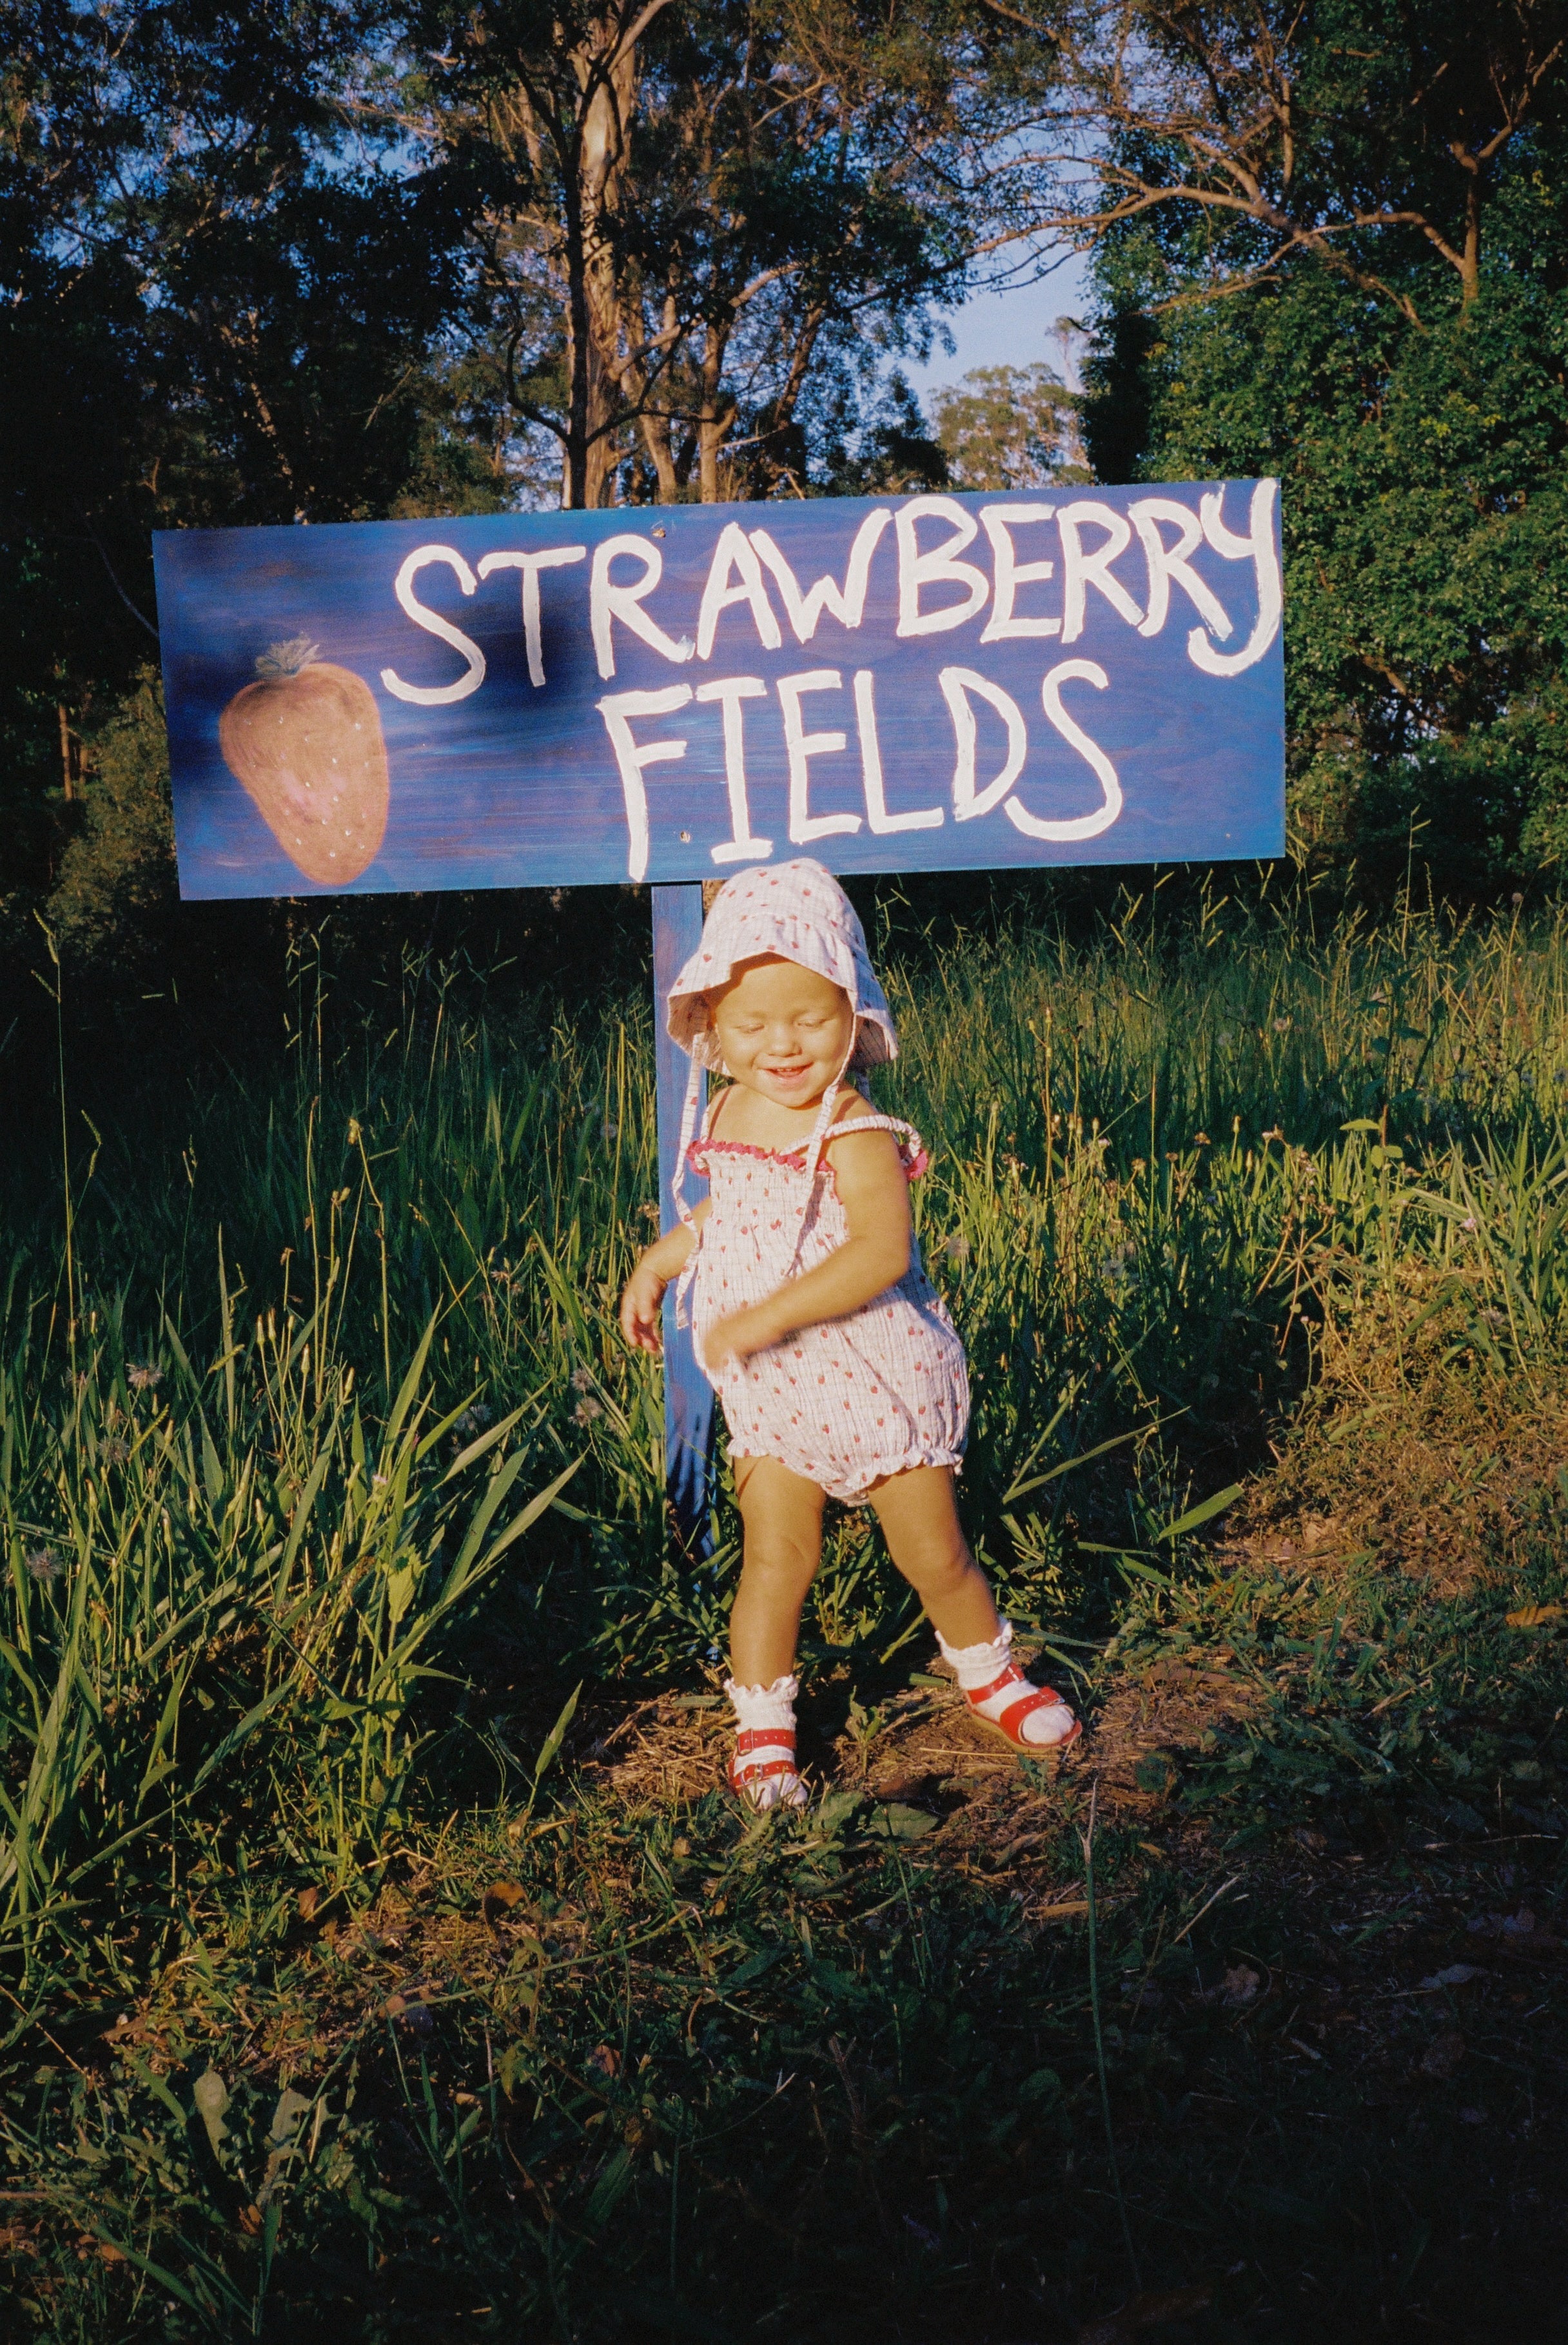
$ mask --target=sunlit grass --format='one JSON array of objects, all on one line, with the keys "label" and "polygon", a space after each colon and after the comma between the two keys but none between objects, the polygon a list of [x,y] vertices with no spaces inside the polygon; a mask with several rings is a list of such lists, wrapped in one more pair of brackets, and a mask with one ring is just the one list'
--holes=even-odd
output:
[{"label": "sunlit grass", "polygon": [[[199,2050],[175,2092],[43,2066],[0,2126],[13,2162],[63,2221],[158,2244],[150,2302],[184,2302],[199,2333],[258,2333],[280,2217],[374,2241],[399,2224],[378,2161],[423,2162],[459,2249],[501,2281],[518,2257],[538,2319],[579,2289],[622,2200],[664,2228],[641,2262],[683,2287],[681,2177],[764,2153],[812,2168],[804,2109],[765,2096],[802,2060],[850,2091],[855,2031],[894,2043],[852,2090],[922,2106],[976,2187],[1013,2151],[970,2117],[962,2002],[943,2003],[945,1963],[994,1976],[991,2024],[1055,2034],[1019,2104],[1051,2133],[1078,2089],[1085,1992],[1076,1951],[1038,1966],[1005,1898],[912,1886],[907,1861],[835,1810],[763,1846],[711,1799],[683,1817],[623,1813],[602,1792],[539,1808],[537,1780],[578,1682],[706,1686],[737,1558],[733,1514],[721,1477],[713,1563],[693,1572],[666,1552],[658,1375],[619,1345],[612,1307],[656,1194],[649,1015],[638,1000],[564,1015],[491,1006],[474,975],[410,964],[396,994],[339,1004],[327,960],[298,966],[289,1032],[270,1071],[148,1095],[139,1114],[94,1131],[64,1081],[68,1182],[15,1161],[0,1316],[0,1946],[18,2046],[73,2012],[265,1989],[281,2009],[351,1993],[288,1951],[300,1901],[350,1917],[410,1873],[470,1908],[499,1870],[520,1876],[540,1931],[452,1994],[464,2097],[438,2101],[421,2051],[368,2015],[310,2069],[306,2115],[230,2068],[229,2143],[203,2164]],[[1359,1554],[1335,1582],[1294,1565],[1215,1575],[1190,1536],[1284,1442],[1329,1363],[1342,1384],[1357,1313],[1376,1331],[1379,1426],[1431,1366],[1550,1412],[1563,1334],[1568,936],[1560,921],[1464,930],[1414,914],[1379,929],[1213,910],[1167,939],[1143,903],[1086,947],[1040,930],[893,948],[886,958],[905,1054],[878,1087],[933,1145],[916,1205],[923,1245],[970,1347],[976,1407],[963,1504],[1004,1601],[1086,1685],[1220,1643],[1259,1697],[1184,1780],[1189,1808],[1260,1819],[1327,1785],[1356,1799],[1417,1777],[1445,1800],[1470,1764],[1439,1711],[1486,1683],[1499,1769],[1557,1680],[1548,1651],[1515,1669],[1491,1584],[1433,1607]],[[872,1748],[889,1689],[926,1659],[919,1619],[860,1515],[836,1515],[807,1630],[807,1661]],[[682,1960],[728,1978],[758,2029],[694,2022]],[[514,2133],[551,2200],[499,2248]],[[866,1909],[812,1935],[801,1907],[842,1875]],[[342,2100],[361,2069],[398,2079],[381,2130]],[[1550,1522],[1523,1558],[1530,1593],[1550,1606],[1560,1579]],[[1103,1852],[1111,1907],[1142,1846],[1124,1832]],[[580,1954],[549,1930],[577,1902],[596,1916]],[[698,1896],[719,1899],[686,1957],[673,1953]],[[925,2231],[902,2249],[912,2303],[924,2285]],[[645,2082],[614,2066],[634,2036],[650,2046]],[[1138,1890],[1157,1951],[1164,1889]],[[1082,1802],[1061,1797],[1064,1863]]]}]

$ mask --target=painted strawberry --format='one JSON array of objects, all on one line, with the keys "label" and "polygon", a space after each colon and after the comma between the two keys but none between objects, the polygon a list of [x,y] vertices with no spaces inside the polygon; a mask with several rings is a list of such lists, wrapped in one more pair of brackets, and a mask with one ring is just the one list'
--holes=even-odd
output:
[{"label": "painted strawberry", "polygon": [[374,695],[360,675],[318,658],[319,646],[303,636],[272,645],[257,659],[257,680],[242,688],[224,708],[218,724],[225,762],[245,787],[283,850],[309,879],[324,886],[347,885],[365,871],[379,850],[387,823],[389,786],[387,756]]}]

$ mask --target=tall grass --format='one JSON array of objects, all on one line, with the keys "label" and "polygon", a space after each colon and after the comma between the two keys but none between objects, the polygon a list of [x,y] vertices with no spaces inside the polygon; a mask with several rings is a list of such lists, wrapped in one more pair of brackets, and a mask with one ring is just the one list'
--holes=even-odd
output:
[{"label": "tall grass", "polygon": [[[649,1016],[641,1002],[498,1015],[470,979],[410,963],[395,995],[349,1010],[319,955],[301,958],[283,1051],[268,1075],[169,1090],[137,1119],[94,1132],[66,1100],[66,1163],[52,1186],[17,1170],[6,1206],[11,1257],[0,1317],[0,1506],[8,1569],[0,1610],[0,1924],[35,1963],[91,1910],[111,1972],[178,1911],[182,1868],[270,1837],[312,1875],[342,1883],[390,1842],[415,1777],[450,1761],[462,1687],[500,1647],[544,1671],[689,1672],[719,1644],[736,1548],[725,1497],[713,1566],[682,1572],[665,1551],[660,1384],[613,1336],[613,1297],[656,1210]],[[1419,1264],[1453,1340],[1528,1376],[1560,1335],[1568,1183],[1568,929],[1452,929],[1430,916],[1314,934],[1306,910],[1242,921],[1216,905],[1168,939],[1144,901],[1085,948],[1044,931],[891,950],[890,986],[905,1047],[883,1091],[935,1144],[916,1206],[922,1242],[971,1350],[976,1408],[964,1495],[973,1533],[1015,1616],[1103,1625],[1112,1597],[1102,1550],[1146,1545],[1174,1511],[1249,1464],[1308,1376],[1329,1286],[1346,1274],[1394,1285]],[[837,1525],[810,1624],[815,1649],[885,1663],[919,1627],[861,1517]],[[465,1731],[506,1777],[506,1743],[478,1712]]]}]

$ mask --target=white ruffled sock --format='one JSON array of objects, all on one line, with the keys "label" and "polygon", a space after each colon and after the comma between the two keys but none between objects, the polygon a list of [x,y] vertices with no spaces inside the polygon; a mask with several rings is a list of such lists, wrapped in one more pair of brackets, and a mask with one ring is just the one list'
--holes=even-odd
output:
[{"label": "white ruffled sock", "polygon": [[752,1804],[764,1811],[781,1803],[803,1805],[806,1794],[794,1762],[794,1701],[799,1690],[798,1678],[786,1673],[768,1686],[744,1686],[730,1679],[723,1686],[735,1717],[737,1736],[764,1736],[736,1754],[738,1771],[782,1764],[786,1771],[758,1777],[745,1793]]},{"label": "white ruffled sock", "polygon": [[[1013,1677],[985,1700],[976,1700],[973,1697],[1011,1670],[1012,1623],[1002,1620],[996,1639],[965,1648],[952,1647],[938,1630],[937,1640],[944,1658],[954,1667],[960,1688],[970,1699],[970,1706],[976,1713],[995,1722],[1021,1698],[1019,1677]],[[1035,1711],[1021,1725],[1022,1739],[1029,1744],[1048,1749],[1061,1742],[1071,1731],[1076,1720],[1070,1707],[1059,1701]]]}]

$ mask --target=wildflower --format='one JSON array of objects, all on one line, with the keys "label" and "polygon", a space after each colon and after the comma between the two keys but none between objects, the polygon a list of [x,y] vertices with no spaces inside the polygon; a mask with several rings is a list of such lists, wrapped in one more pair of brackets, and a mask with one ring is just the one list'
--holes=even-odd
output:
[{"label": "wildflower", "polygon": [[572,1422],[580,1426],[586,1426],[602,1416],[604,1413],[602,1404],[590,1395],[579,1400],[572,1414]]},{"label": "wildflower", "polygon": [[1290,1031],[1292,1024],[1291,1019],[1288,1016],[1276,1018],[1273,1022],[1274,1032],[1282,1035]]},{"label": "wildflower", "polygon": [[1524,899],[1522,892],[1515,890],[1512,894],[1511,899],[1512,907],[1516,909],[1522,907]]},{"label": "wildflower", "polygon": [[65,1567],[46,1547],[28,1554],[25,1559],[25,1569],[34,1579],[40,1582],[53,1581],[62,1576]]},{"label": "wildflower", "polygon": [[619,1124],[613,1121],[606,1120],[603,1127],[604,1136],[608,1141],[613,1141],[618,1137]]},{"label": "wildflower", "polygon": [[655,1201],[644,1201],[640,1209],[641,1216],[652,1224],[656,1227],[660,1218],[660,1207]]},{"label": "wildflower", "polygon": [[592,1372],[586,1365],[580,1365],[572,1372],[570,1382],[573,1390],[580,1393],[591,1391],[595,1380]]},{"label": "wildflower", "polygon": [[130,1363],[126,1372],[127,1382],[134,1391],[156,1391],[163,1379],[163,1370],[154,1363]]},{"label": "wildflower", "polygon": [[945,1258],[950,1263],[961,1264],[968,1261],[972,1251],[970,1242],[960,1233],[949,1236],[945,1242],[942,1250]]},{"label": "wildflower", "polygon": [[1229,1030],[1219,1031],[1217,1038],[1219,1047],[1228,1049],[1232,1044],[1233,1035]]},{"label": "wildflower", "polygon": [[1477,1223],[1474,1216],[1467,1216],[1461,1222],[1460,1226],[1462,1231],[1473,1233],[1477,1228]]},{"label": "wildflower", "polygon": [[99,1454],[106,1466],[116,1467],[125,1464],[130,1453],[127,1443],[116,1436],[103,1441]]},{"label": "wildflower", "polygon": [[1212,1145],[1209,1136],[1201,1131],[1193,1137],[1192,1145],[1196,1148],[1206,1148]]},{"label": "wildflower", "polygon": [[475,1435],[490,1423],[493,1412],[483,1403],[474,1403],[463,1410],[454,1421],[454,1433],[466,1437]]}]

